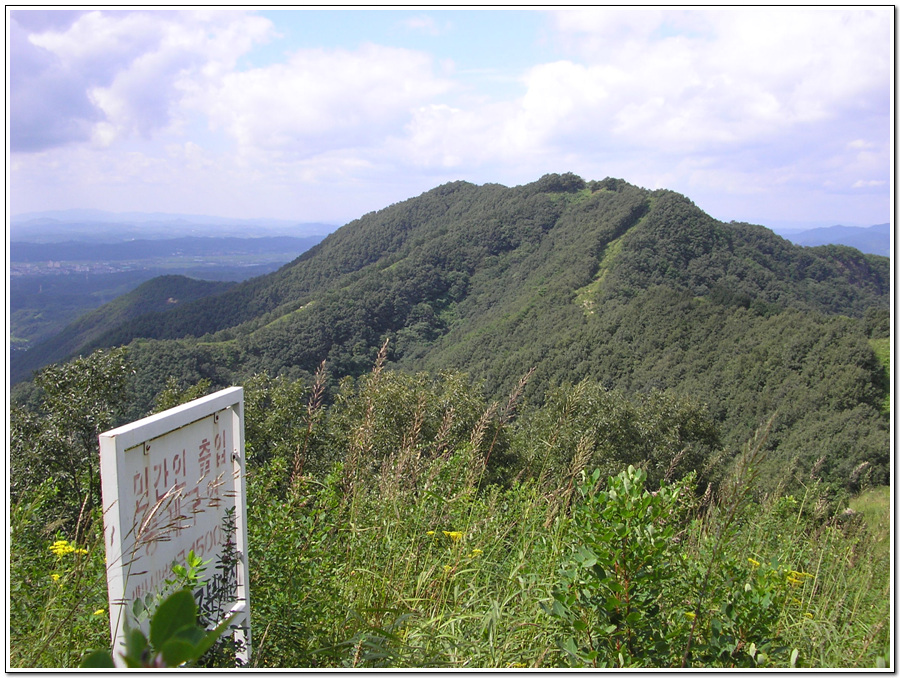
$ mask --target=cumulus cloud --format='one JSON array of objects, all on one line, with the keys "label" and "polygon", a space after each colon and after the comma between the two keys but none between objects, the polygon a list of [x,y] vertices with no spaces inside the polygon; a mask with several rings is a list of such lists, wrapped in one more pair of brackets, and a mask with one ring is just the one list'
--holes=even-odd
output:
[{"label": "cumulus cloud", "polygon": [[96,11],[64,16],[65,21],[53,20],[23,10],[15,13],[12,29],[11,64],[11,150],[16,151],[39,150],[91,138],[105,146],[122,137],[147,136],[176,122],[185,81],[214,77],[234,67],[237,58],[269,33],[272,25],[267,20],[234,12],[164,12]]},{"label": "cumulus cloud", "polygon": [[[557,28],[583,62],[556,65],[557,72],[583,87],[562,87],[536,68],[527,77],[528,99],[551,109],[549,122],[556,126],[583,124],[589,117],[601,135],[621,138],[640,146],[668,146],[680,152],[767,141],[795,127],[868,109],[887,112],[886,84],[890,73],[890,23],[883,13],[851,11],[783,11],[743,9],[700,12],[626,11],[559,12],[555,15]],[[559,117],[560,96],[572,102],[570,116]],[[606,91],[607,96],[594,102],[585,98],[582,91]]]},{"label": "cumulus cloud", "polygon": [[[589,178],[620,176],[643,186],[681,189],[705,208],[725,204],[725,197],[744,196],[751,207],[766,204],[758,196],[789,195],[800,187],[819,197],[823,192],[861,201],[886,188],[890,165],[891,11],[744,9],[715,11],[629,10],[571,10],[546,13],[540,63],[518,54],[505,61],[461,59],[462,67],[424,51],[378,44],[291,44],[291,51],[261,55],[252,50],[279,35],[269,18],[238,11],[164,11],[13,12],[10,30],[10,149],[16,152],[18,177],[51,177],[62,184],[68,175],[109,187],[143,171],[149,184],[178,186],[178,194],[202,193],[202,187],[252,187],[252,193],[286,200],[303,186],[353,186],[353,195],[371,194],[373,208],[451,178],[512,183],[531,180],[548,171],[575,171]],[[404,21],[407,31],[447,36],[442,45],[452,44],[454,27],[425,13]],[[474,74],[500,70],[513,81],[493,88]],[[720,211],[715,216],[751,219],[752,215]],[[256,66],[249,68],[240,59],[249,54]]]},{"label": "cumulus cloud", "polygon": [[382,143],[385,138],[408,121],[412,110],[451,88],[451,83],[435,75],[431,58],[420,52],[365,43],[357,50],[302,49],[293,53],[286,62],[240,72],[232,72],[207,87],[199,87],[191,94],[190,105],[204,113],[214,128],[223,130],[236,141],[242,153],[266,153],[283,160],[307,158],[331,151],[349,148],[365,149]]},{"label": "cumulus cloud", "polygon": [[9,27],[10,79],[9,83],[10,131],[10,147],[12,151],[37,151],[75,141],[87,140],[90,136],[91,125],[100,119],[101,115],[88,98],[82,77],[57,56],[29,41],[27,31],[20,23],[22,12],[13,12]]}]

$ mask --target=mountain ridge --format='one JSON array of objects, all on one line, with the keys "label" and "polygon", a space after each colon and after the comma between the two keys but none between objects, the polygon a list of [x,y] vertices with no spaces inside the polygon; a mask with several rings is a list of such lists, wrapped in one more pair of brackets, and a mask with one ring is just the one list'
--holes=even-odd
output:
[{"label": "mountain ridge", "polygon": [[[842,246],[802,248],[758,225],[717,222],[684,196],[671,191],[642,189],[617,178],[591,182],[569,174],[548,176],[518,187],[453,182],[354,220],[276,272],[235,285],[217,295],[123,322],[78,348],[80,352],[127,343],[142,381],[136,407],[145,406],[173,372],[186,384],[204,378],[223,386],[262,372],[306,379],[324,359],[334,379],[367,373],[384,341],[389,340],[388,365],[411,371],[461,370],[470,374],[492,398],[509,392],[528,369],[536,368],[525,395],[536,402],[562,382],[590,379],[631,392],[674,390],[709,403],[732,443],[745,439],[775,410],[782,418],[770,435],[776,456],[812,465],[809,455],[826,449],[835,469],[856,459],[876,459],[884,469],[886,421],[879,408],[885,393],[884,373],[869,342],[888,331],[889,260]],[[841,455],[835,448],[856,436],[855,453]],[[860,407],[854,426],[835,423]],[[815,430],[841,430],[825,440]]]},{"label": "mountain ridge", "polygon": [[865,253],[883,256],[890,256],[890,223],[884,223],[866,227],[851,227],[838,225],[793,232],[783,232],[783,236],[796,244],[806,246],[816,246],[832,244],[844,245],[856,248]]}]

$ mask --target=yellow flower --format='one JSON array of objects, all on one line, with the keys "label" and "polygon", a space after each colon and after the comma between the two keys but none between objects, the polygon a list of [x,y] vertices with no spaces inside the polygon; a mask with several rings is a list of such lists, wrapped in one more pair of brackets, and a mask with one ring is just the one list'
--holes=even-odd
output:
[{"label": "yellow flower", "polygon": [[449,538],[454,541],[459,541],[462,537],[464,533],[457,531],[443,531],[443,534]]},{"label": "yellow flower", "polygon": [[477,557],[483,554],[483,550],[476,548],[471,552],[471,557]]},{"label": "yellow flower", "polygon": [[696,616],[694,612],[687,611],[689,612],[685,612],[685,615],[688,619],[693,620],[694,620]]},{"label": "yellow flower", "polygon": [[53,581],[58,583],[60,579],[60,575],[56,573],[52,573],[50,576]]},{"label": "yellow flower", "polygon": [[101,608],[102,609],[98,609],[92,614],[95,616],[97,616],[105,614],[105,609]]},{"label": "yellow flower", "polygon": [[452,566],[448,565],[444,565],[443,568],[444,573],[449,573],[453,569]]},{"label": "yellow flower", "polygon": [[748,562],[755,568],[757,568],[760,566],[760,562],[752,558],[748,558]]},{"label": "yellow flower", "polygon": [[813,613],[807,612],[803,615],[811,619],[815,618],[814,617]]},{"label": "yellow flower", "polygon": [[49,548],[56,556],[60,558],[69,553],[75,552],[75,547],[69,544],[67,540],[56,540]]},{"label": "yellow flower", "polygon": [[790,576],[787,577],[787,582],[791,583],[794,587],[798,585],[803,584],[803,580]]},{"label": "yellow flower", "polygon": [[78,549],[74,551],[76,552],[74,553],[84,555],[88,554],[88,553],[87,549],[81,548]]},{"label": "yellow flower", "polygon": [[435,531],[431,530],[429,531],[427,531],[426,534],[428,536],[433,536],[435,533]]}]

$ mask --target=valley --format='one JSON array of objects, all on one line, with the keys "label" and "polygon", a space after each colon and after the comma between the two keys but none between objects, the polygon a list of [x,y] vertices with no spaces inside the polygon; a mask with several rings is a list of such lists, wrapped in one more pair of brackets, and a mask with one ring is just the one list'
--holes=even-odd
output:
[{"label": "valley", "polygon": [[87,242],[83,241],[39,242],[13,241],[10,245],[9,289],[10,299],[10,347],[13,354],[28,349],[58,333],[86,312],[113,300],[154,277],[165,275],[181,275],[201,280],[238,282],[273,271],[319,242],[325,236],[240,238],[234,237],[193,236],[117,242]]}]

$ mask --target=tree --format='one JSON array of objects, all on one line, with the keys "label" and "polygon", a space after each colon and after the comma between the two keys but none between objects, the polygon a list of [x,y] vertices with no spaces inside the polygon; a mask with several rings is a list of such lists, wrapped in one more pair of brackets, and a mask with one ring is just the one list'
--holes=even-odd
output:
[{"label": "tree", "polygon": [[14,501],[18,496],[49,478],[55,484],[56,500],[53,507],[61,524],[69,524],[102,504],[99,464],[98,435],[119,423],[118,416],[126,404],[126,386],[129,369],[125,349],[99,350],[89,356],[44,368],[35,376],[35,384],[41,389],[43,397],[37,411],[14,405],[11,411],[10,432],[11,493]]}]

